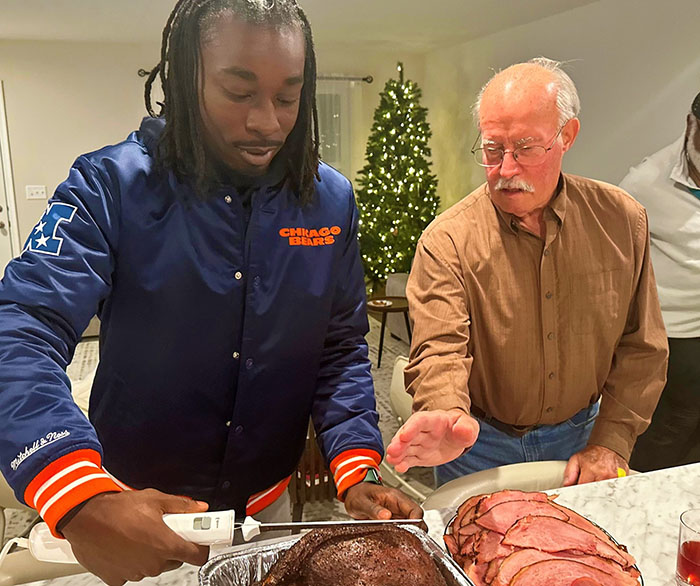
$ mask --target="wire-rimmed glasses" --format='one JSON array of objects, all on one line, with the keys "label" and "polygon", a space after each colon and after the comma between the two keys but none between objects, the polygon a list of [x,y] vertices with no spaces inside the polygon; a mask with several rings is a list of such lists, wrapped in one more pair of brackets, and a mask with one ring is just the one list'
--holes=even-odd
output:
[{"label": "wire-rimmed glasses", "polygon": [[515,161],[524,166],[533,166],[542,163],[545,159],[548,152],[553,148],[556,141],[566,124],[566,123],[561,126],[548,148],[540,145],[525,145],[519,146],[513,149],[505,149],[501,146],[491,145],[487,145],[475,148],[481,137],[480,132],[471,150],[477,164],[484,167],[491,168],[501,165],[506,153],[511,153]]}]

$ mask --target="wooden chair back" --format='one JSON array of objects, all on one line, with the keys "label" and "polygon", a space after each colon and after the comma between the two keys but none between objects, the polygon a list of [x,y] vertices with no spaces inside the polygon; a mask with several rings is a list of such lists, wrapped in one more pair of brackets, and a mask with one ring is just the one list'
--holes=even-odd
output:
[{"label": "wooden chair back", "polygon": [[313,424],[309,421],[305,448],[296,469],[293,474],[288,488],[292,507],[292,515],[295,522],[301,521],[304,503],[331,501],[336,498],[336,489],[332,474],[326,465],[319,448]]}]

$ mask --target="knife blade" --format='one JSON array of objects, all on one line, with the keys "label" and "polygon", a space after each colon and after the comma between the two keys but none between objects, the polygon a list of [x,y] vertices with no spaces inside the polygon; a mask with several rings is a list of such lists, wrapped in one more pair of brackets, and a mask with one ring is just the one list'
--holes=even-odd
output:
[{"label": "knife blade", "polygon": [[[423,523],[423,519],[399,519],[377,520],[351,520],[329,521],[288,522],[282,523],[265,523],[258,521],[251,517],[246,517],[243,523],[237,524],[235,528],[241,530],[246,541],[263,531],[293,530],[302,530],[320,528],[351,526],[364,526],[410,524],[419,524]],[[248,533],[250,537],[245,537]]]}]

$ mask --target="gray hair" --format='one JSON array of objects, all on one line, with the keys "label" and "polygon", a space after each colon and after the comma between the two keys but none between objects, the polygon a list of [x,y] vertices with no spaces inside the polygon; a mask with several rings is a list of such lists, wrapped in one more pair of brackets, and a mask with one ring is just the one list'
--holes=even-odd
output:
[{"label": "gray hair", "polygon": [[[529,60],[525,63],[536,65],[550,72],[555,76],[557,85],[557,97],[556,102],[559,113],[559,125],[561,126],[569,120],[578,116],[580,112],[580,101],[576,87],[574,83],[567,73],[562,68],[563,63],[558,61],[546,58],[541,56]],[[474,117],[478,126],[479,122],[480,107],[483,95],[487,87],[495,77],[501,73],[501,70],[492,76],[481,88],[476,101],[472,109]]]}]

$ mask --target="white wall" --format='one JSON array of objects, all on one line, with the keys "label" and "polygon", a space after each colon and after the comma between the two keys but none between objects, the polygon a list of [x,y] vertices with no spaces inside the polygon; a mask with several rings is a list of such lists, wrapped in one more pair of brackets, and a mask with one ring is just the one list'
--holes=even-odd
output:
[{"label": "white wall", "polygon": [[[582,131],[577,143],[565,159],[565,170],[617,183],[632,164],[675,139],[683,129],[684,117],[695,94],[700,90],[700,56],[696,23],[700,22],[700,0],[601,0],[593,4],[467,43],[433,51],[425,55],[408,54],[386,47],[316,47],[321,74],[373,75],[374,84],[361,84],[360,97],[353,115],[352,180],[364,163],[364,152],[379,94],[388,78],[396,76],[396,61],[404,61],[407,77],[416,80],[423,90],[433,134],[431,145],[443,208],[458,200],[483,180],[483,171],[473,164],[469,150],[477,134],[469,111],[478,90],[494,70],[540,54],[562,60],[573,60],[568,69],[579,88],[582,101]],[[44,184],[50,193],[64,179],[75,156],[124,138],[144,116],[143,80],[135,74],[140,67],[149,68],[157,59],[158,45],[17,41],[0,41],[0,79],[4,80],[20,231],[23,239],[44,209],[44,201],[27,201],[23,191],[26,184]]]},{"label": "white wall", "polygon": [[150,68],[157,59],[158,46],[117,44],[20,41],[0,41],[0,79],[4,80],[10,144],[21,242],[44,211],[46,201],[25,199],[25,185],[45,185],[49,196],[66,176],[72,163],[78,155],[121,140],[138,125],[145,112],[143,104],[143,79],[136,74],[139,68]]},{"label": "white wall", "polygon": [[443,209],[455,202],[484,180],[483,170],[473,164],[470,149],[477,133],[469,110],[480,88],[494,71],[541,54],[562,61],[573,60],[567,70],[577,85],[582,103],[582,129],[576,144],[564,159],[564,170],[616,183],[623,177],[630,166],[677,138],[683,130],[685,118],[694,97],[700,90],[700,0],[601,0],[596,3],[526,25],[508,30],[464,44],[431,52],[426,56],[424,93],[434,134],[433,152]]},{"label": "white wall", "polygon": [[[20,41],[0,40],[0,77],[5,85],[8,121],[21,242],[44,211],[46,201],[25,199],[25,185],[46,185],[48,194],[52,194],[58,184],[66,178],[70,166],[78,155],[121,140],[138,125],[145,112],[143,101],[143,79],[136,74],[139,68],[149,69],[158,59],[159,45]],[[404,60],[408,76],[420,83],[423,72],[423,59],[386,50],[354,49],[339,47],[317,47],[318,71],[326,74],[373,75],[374,84],[361,84],[353,113],[352,180],[364,163],[364,152],[379,94],[389,76],[396,76],[396,60]]]}]

